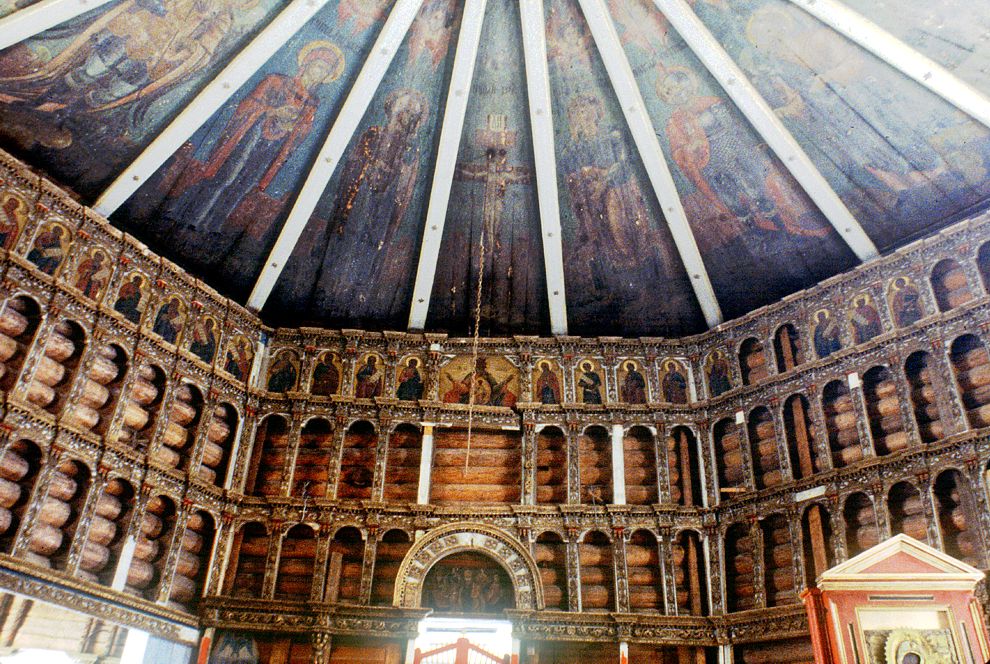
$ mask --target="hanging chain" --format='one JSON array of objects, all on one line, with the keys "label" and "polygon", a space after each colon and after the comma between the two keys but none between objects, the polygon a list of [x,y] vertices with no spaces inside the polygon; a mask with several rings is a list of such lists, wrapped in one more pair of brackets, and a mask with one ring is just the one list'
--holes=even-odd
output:
[{"label": "hanging chain", "polygon": [[472,353],[472,361],[470,375],[468,424],[467,444],[465,459],[465,474],[469,466],[472,437],[474,408],[476,399],[477,365],[482,305],[483,277],[484,272],[486,247],[485,242],[485,233],[487,224],[483,222],[481,226],[481,232],[479,244],[478,278],[477,282]]}]

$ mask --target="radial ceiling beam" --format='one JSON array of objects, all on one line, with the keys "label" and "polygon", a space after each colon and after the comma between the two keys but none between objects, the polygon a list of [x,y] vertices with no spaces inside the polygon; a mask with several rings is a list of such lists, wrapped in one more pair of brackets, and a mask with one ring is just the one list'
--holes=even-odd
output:
[{"label": "radial ceiling beam", "polygon": [[107,3],[111,0],[42,0],[15,12],[0,19],[0,51],[39,34]]},{"label": "radial ceiling beam", "polygon": [[346,149],[365,114],[384,76],[410,28],[424,0],[397,0],[386,21],[356,80],[338,114],[317,157],[302,186],[290,212],[247,302],[248,307],[257,311],[263,307]]},{"label": "radial ceiling beam", "polygon": [[690,8],[685,0],[654,0],[656,5],[696,55],[724,89],[728,95],[770,147],[839,234],[861,261],[866,261],[879,255],[877,249],[862,227],[750,81]]},{"label": "radial ceiling beam", "polygon": [[656,131],[646,109],[643,99],[611,18],[603,0],[578,0],[618,99],[638,150],[675,242],[708,325],[712,328],[723,321],[719,304],[682,204],[672,175],[659,143]]},{"label": "radial ceiling beam", "polygon": [[327,0],[295,0],[281,12],[229,62],[227,66],[204,88],[109,186],[101,195],[93,206],[98,213],[108,216],[118,209],[146,181],[204,124],[307,22],[326,4]]},{"label": "radial ceiling beam", "polygon": [[553,335],[564,335],[568,334],[556,159],[551,95],[549,79],[543,0],[521,0],[520,7],[524,56],[538,198],[551,328]]},{"label": "radial ceiling beam", "polygon": [[440,136],[419,258],[408,324],[410,330],[423,330],[426,323],[449,202],[452,184],[479,47],[487,0],[467,0],[461,22]]},{"label": "radial ceiling beam", "polygon": [[835,0],[789,0],[794,4],[946,100],[984,125],[990,126],[990,98],[963,81],[949,71],[898,39],[858,13]]}]

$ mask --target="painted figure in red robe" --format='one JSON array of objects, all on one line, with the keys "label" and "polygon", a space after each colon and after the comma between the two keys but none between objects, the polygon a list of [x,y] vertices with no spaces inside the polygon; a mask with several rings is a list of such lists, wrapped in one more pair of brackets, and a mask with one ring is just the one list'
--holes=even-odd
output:
[{"label": "painted figure in red robe", "polygon": [[166,216],[195,229],[215,232],[220,230],[228,216],[252,189],[266,190],[276,177],[294,150],[311,130],[319,102],[316,92],[318,87],[339,77],[344,65],[344,57],[341,51],[329,41],[312,42],[299,51],[297,74],[292,77],[278,73],[268,74],[238,105],[223,131],[223,138],[204,166],[203,179],[190,187],[165,211]]}]

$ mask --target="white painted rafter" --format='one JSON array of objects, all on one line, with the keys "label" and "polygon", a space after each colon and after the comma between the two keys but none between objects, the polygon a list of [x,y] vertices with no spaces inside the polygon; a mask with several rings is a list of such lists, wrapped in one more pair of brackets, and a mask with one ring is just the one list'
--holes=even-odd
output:
[{"label": "white painted rafter", "polygon": [[204,124],[308,21],[326,4],[327,0],[294,0],[233,58],[219,74],[197,94],[194,98],[172,121],[110,185],[101,195],[93,207],[100,215],[109,216],[134,194],[141,185]]},{"label": "white painted rafter", "polygon": [[794,4],[927,88],[986,126],[990,126],[990,99],[943,67],[895,37],[865,17],[836,0],[789,0]]},{"label": "white painted rafter", "polygon": [[551,327],[553,335],[564,335],[568,333],[557,173],[551,93],[549,80],[543,0],[521,0],[520,7],[524,56],[538,198]]},{"label": "white painted rafter", "polygon": [[397,0],[343,105],[319,153],[298,194],[291,210],[247,302],[248,307],[256,311],[263,307],[321,197],[348,145],[365,114],[382,80],[411,26],[424,0]]},{"label": "white painted rafter", "polygon": [[654,0],[656,5],[756,130],[766,142],[834,228],[861,261],[868,261],[879,254],[872,241],[811,160],[746,76],[692,10],[685,0]]},{"label": "white painted rafter", "polygon": [[597,47],[658,200],[708,325],[712,328],[723,321],[722,313],[685,212],[671,172],[658,140],[655,128],[647,112],[643,99],[611,18],[603,0],[578,0]]},{"label": "white painted rafter", "polygon": [[5,49],[108,3],[111,0],[41,0],[41,1],[14,12],[0,19],[0,50]]},{"label": "white painted rafter", "polygon": [[476,63],[487,0],[467,0],[461,21],[437,152],[433,177],[416,275],[408,324],[409,330],[424,330],[432,292],[458,154]]}]

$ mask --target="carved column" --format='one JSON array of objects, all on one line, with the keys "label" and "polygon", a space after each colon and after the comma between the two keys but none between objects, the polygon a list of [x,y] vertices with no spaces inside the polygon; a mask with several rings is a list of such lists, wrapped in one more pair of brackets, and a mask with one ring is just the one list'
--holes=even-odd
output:
[{"label": "carved column", "polygon": [[990,562],[990,552],[987,545],[990,538],[990,509],[984,483],[984,474],[983,467],[978,458],[972,458],[966,461],[964,476],[972,489],[969,493],[973,509],[971,511],[976,522],[970,530],[978,539],[978,546],[981,553],[980,566],[984,569]]},{"label": "carved column", "polygon": [[936,331],[929,337],[933,351],[931,355],[932,361],[931,373],[944,432],[944,437],[967,430],[969,426],[966,416],[962,398],[950,359],[950,349],[938,335]]},{"label": "carved column", "polygon": [[722,549],[724,538],[720,534],[716,526],[709,526],[704,529],[704,539],[701,543],[705,558],[705,569],[707,573],[708,587],[711,599],[710,606],[710,615],[724,614],[726,610],[723,585],[725,577]]},{"label": "carved column", "polygon": [[233,544],[237,534],[234,526],[234,514],[225,511],[221,516],[214,537],[216,543],[211,561],[212,568],[204,594],[208,596],[221,594],[223,583],[233,559],[239,552],[232,551]]},{"label": "carved column", "polygon": [[626,529],[621,526],[613,528],[613,568],[616,598],[616,612],[625,613],[630,611],[629,589],[628,578],[626,549],[627,537]]},{"label": "carved column", "polygon": [[838,495],[833,494],[828,496],[828,509],[825,511],[832,516],[831,522],[833,535],[832,542],[835,563],[843,562],[848,559],[847,536],[847,532],[844,511],[844,503],[840,503]]},{"label": "carved column", "polygon": [[826,472],[834,468],[834,463],[824,411],[822,394],[814,383],[806,387],[806,394],[808,398],[809,410],[814,435],[812,437],[811,443],[816,451],[821,472]]},{"label": "carved column", "polygon": [[265,571],[261,594],[262,599],[273,599],[277,580],[282,543],[284,537],[290,528],[290,524],[282,522],[273,522],[270,524],[271,534],[269,541],[269,549],[266,556]]},{"label": "carved column", "polygon": [[[188,463],[188,471],[191,479],[198,479],[198,471],[201,464],[203,449],[209,433],[214,414],[219,404],[218,394],[211,384],[204,402],[197,427],[193,434],[193,443],[189,450]],[[217,482],[222,483],[224,478],[218,477]]]},{"label": "carved column", "polygon": [[183,499],[175,517],[175,524],[168,543],[167,554],[161,574],[160,584],[157,590],[157,603],[163,603],[168,601],[181,549],[181,541],[194,506],[191,500]]},{"label": "carved column", "polygon": [[[294,470],[296,466],[299,450],[303,425],[303,413],[294,408],[290,422],[286,452],[282,470],[279,492],[278,496],[291,496],[293,489]],[[335,495],[328,492],[328,496]]]},{"label": "carved column", "polygon": [[567,465],[567,498],[568,504],[581,504],[581,489],[580,466],[579,450],[580,430],[578,424],[574,422],[569,422],[567,429],[566,461]]},{"label": "carved column", "polygon": [[249,488],[245,486],[248,477],[252,457],[256,454],[261,452],[255,450],[256,445],[262,444],[257,437],[259,422],[256,398],[250,397],[245,408],[245,417],[240,429],[240,438],[237,447],[236,455],[232,453],[230,464],[232,464],[230,487],[232,491],[240,493],[248,493]]},{"label": "carved column", "polygon": [[764,551],[765,549],[765,544],[763,540],[763,530],[762,523],[754,516],[750,521],[750,532],[753,542],[754,590],[755,595],[754,599],[756,607],[762,608],[767,606],[765,557]]},{"label": "carved column", "polygon": [[933,503],[931,483],[931,478],[928,472],[924,472],[917,475],[918,489],[924,515],[926,522],[927,537],[930,545],[944,552],[945,548],[942,538],[937,511]]},{"label": "carved column", "polygon": [[336,419],[336,424],[333,436],[333,442],[330,454],[330,467],[328,470],[328,476],[326,494],[326,498],[336,498],[340,475],[340,471],[345,438],[347,433],[348,427],[346,418],[339,416]]},{"label": "carved column", "polygon": [[566,563],[568,606],[568,611],[577,612],[581,611],[580,561],[578,537],[578,533],[576,529],[568,528],[566,539]]},{"label": "carved column", "polygon": [[312,653],[312,664],[329,664],[332,646],[332,636],[329,632],[323,631],[315,631],[311,633]]},{"label": "carved column", "polygon": [[[801,511],[799,507],[795,506],[790,506],[785,513],[787,519],[792,553],[792,566],[795,583],[795,591],[799,593],[806,585],[805,574],[804,545],[801,518]],[[813,548],[817,545],[813,542],[812,546]]]},{"label": "carved column", "polygon": [[[752,456],[752,442],[750,436],[750,431],[748,415],[741,410],[734,414],[735,425],[740,434],[740,448],[744,479],[744,487],[750,491],[756,491],[756,486],[754,466]],[[742,423],[739,422],[739,415],[742,414]]]},{"label": "carved column", "polygon": [[360,586],[360,603],[363,605],[370,605],[377,552],[377,547],[381,536],[377,528],[370,529],[365,543],[362,564],[362,568]]},{"label": "carved column", "polygon": [[522,482],[521,503],[527,505],[535,505],[537,501],[536,491],[537,481],[538,453],[537,431],[535,424],[532,420],[526,419],[523,423],[522,452]]},{"label": "carved column", "polygon": [[109,468],[99,464],[97,473],[93,477],[89,487],[89,492],[81,509],[78,517],[72,542],[69,549],[65,569],[68,574],[73,575],[77,573],[84,548],[88,538],[98,501],[108,482]]},{"label": "carved column", "polygon": [[870,420],[867,412],[861,377],[858,372],[851,372],[845,377],[856,416],[857,431],[864,459],[876,457],[876,448],[873,440],[871,428],[869,424]]},{"label": "carved column", "polygon": [[375,464],[371,496],[372,501],[380,502],[384,500],[384,488],[386,480],[388,455],[390,447],[390,439],[392,431],[392,423],[390,419],[386,418],[379,419],[378,433],[375,454]]},{"label": "carved column", "polygon": [[917,446],[921,444],[921,439],[914,413],[914,408],[911,393],[903,367],[903,359],[896,355],[892,355],[889,359],[889,370],[896,387],[900,413],[904,429],[908,433],[908,446]]},{"label": "carved column", "polygon": [[658,531],[658,545],[659,559],[663,584],[665,615],[677,615],[677,609],[675,573],[673,564],[672,533],[670,527],[660,527]]},{"label": "carved column", "polygon": [[791,464],[789,448],[787,442],[786,429],[779,399],[773,398],[770,402],[769,407],[774,425],[775,441],[782,478],[782,483],[786,483],[794,479],[794,473]]},{"label": "carved column", "polygon": [[328,562],[331,554],[332,540],[330,534],[330,525],[321,522],[315,527],[316,549],[314,557],[314,576],[311,591],[311,600],[317,602],[323,601],[327,586]]},{"label": "carved column", "polygon": [[669,459],[670,451],[667,443],[668,435],[666,427],[663,423],[658,421],[655,426],[654,440],[654,444],[656,464],[656,473],[658,485],[658,502],[662,504],[669,504],[673,502],[671,497],[669,473]]},{"label": "carved column", "polygon": [[879,540],[884,541],[892,536],[890,518],[886,496],[885,486],[878,484],[874,484],[868,493],[874,505],[874,510],[876,517]]}]

